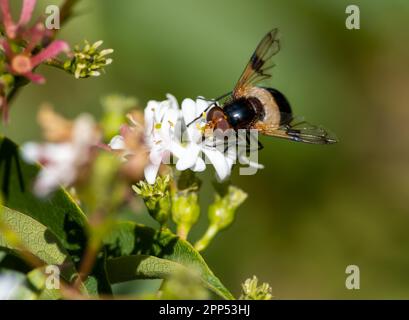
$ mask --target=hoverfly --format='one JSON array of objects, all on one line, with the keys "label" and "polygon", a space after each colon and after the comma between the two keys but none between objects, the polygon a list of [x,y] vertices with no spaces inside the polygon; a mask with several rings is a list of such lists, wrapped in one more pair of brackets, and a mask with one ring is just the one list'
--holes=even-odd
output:
[{"label": "hoverfly", "polygon": [[[286,97],[279,90],[267,87],[257,86],[261,81],[271,78],[271,70],[274,66],[271,60],[280,50],[280,42],[277,37],[279,29],[273,29],[262,39],[251,58],[233,91],[214,100],[212,104],[205,110],[207,128],[215,130],[219,129],[223,131],[230,129],[236,130],[243,129],[247,130],[254,129],[264,135],[300,142],[314,144],[328,144],[337,143],[336,139],[322,127],[313,125],[301,119],[297,119],[293,115],[291,106]],[[228,99],[220,106],[216,103],[226,98]],[[264,148],[259,142],[259,149]]]}]

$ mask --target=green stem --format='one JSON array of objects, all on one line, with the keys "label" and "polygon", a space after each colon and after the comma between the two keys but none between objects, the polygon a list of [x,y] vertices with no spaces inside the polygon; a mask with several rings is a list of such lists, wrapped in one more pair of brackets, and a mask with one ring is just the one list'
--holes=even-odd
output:
[{"label": "green stem", "polygon": [[10,105],[17,95],[20,89],[29,83],[30,82],[26,79],[22,77],[16,77],[15,83],[13,87],[7,96],[7,100],[9,105]]},{"label": "green stem", "polygon": [[177,234],[182,240],[186,240],[190,231],[190,228],[188,226],[180,224],[180,225],[177,226]]},{"label": "green stem", "polygon": [[14,86],[16,87],[13,87],[7,97],[7,101],[9,105],[10,105],[13,100],[16,96],[20,87]]},{"label": "green stem", "polygon": [[198,241],[197,241],[195,245],[195,249],[200,252],[207,248],[210,243],[214,238],[217,234],[219,230],[215,225],[210,225],[203,237]]},{"label": "green stem", "polygon": [[48,66],[54,67],[61,70],[66,71],[64,67],[64,63],[57,59],[51,59],[47,61],[44,64]]}]

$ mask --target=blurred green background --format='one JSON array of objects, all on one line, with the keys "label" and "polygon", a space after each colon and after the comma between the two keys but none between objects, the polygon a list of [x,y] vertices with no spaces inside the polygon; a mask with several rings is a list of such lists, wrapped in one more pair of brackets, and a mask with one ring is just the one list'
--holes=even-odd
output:
[{"label": "blurred green background", "polygon": [[[405,0],[379,1],[352,1],[361,8],[361,30],[350,31],[345,28],[345,8],[351,1],[217,0],[137,0],[81,0],[77,15],[59,36],[72,44],[103,39],[106,47],[114,48],[114,64],[107,69],[107,74],[99,78],[78,81],[67,74],[45,67],[38,71],[46,75],[48,82],[45,86],[31,85],[21,92],[12,108],[10,125],[0,130],[20,143],[41,138],[35,119],[38,106],[43,102],[50,102],[63,114],[72,117],[84,111],[100,115],[100,98],[108,94],[117,93],[136,96],[143,107],[149,99],[161,100],[168,91],[180,99],[199,96],[215,97],[232,89],[259,40],[273,27],[279,27],[282,37],[282,49],[275,59],[277,65],[271,85],[287,94],[296,113],[335,132],[341,142],[333,146],[311,146],[263,138],[264,147],[259,160],[267,167],[255,176],[244,177],[235,172],[233,182],[248,192],[250,198],[239,211],[234,225],[216,238],[204,255],[211,268],[234,293],[238,294],[241,282],[254,274],[272,285],[274,296],[280,299],[291,298],[409,298],[409,125],[409,51],[408,34],[409,2]],[[345,288],[346,268],[350,264],[359,265],[361,273],[361,290],[350,291]],[[211,174],[207,175],[202,200],[204,209],[212,200]],[[197,239],[206,227],[206,214],[192,236]],[[39,13],[47,5],[59,1],[39,1]]]}]

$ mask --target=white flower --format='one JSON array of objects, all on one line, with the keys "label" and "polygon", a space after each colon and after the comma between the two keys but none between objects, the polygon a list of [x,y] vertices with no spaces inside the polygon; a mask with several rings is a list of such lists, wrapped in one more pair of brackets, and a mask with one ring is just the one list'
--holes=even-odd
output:
[{"label": "white flower", "polygon": [[[120,130],[120,135],[113,137],[108,145],[109,148],[114,151],[119,151],[121,155],[122,161],[127,161],[130,157],[134,156],[136,151],[134,147],[135,147],[134,140],[131,148],[127,143],[127,139],[140,139],[143,134],[144,129],[143,124],[139,122],[135,119],[134,114],[131,113],[126,116],[132,125],[123,125]],[[139,148],[140,143],[136,144]]]},{"label": "white flower", "polygon": [[23,279],[15,274],[11,273],[5,273],[0,275],[0,300],[12,300],[16,293],[23,281]]},{"label": "white flower", "polygon": [[39,144],[30,142],[22,146],[22,155],[25,161],[29,163],[39,163],[43,165],[43,168],[36,179],[34,186],[34,191],[36,195],[42,197],[46,196],[56,189],[61,185],[65,187],[72,185],[77,179],[81,170],[90,160],[92,148],[96,146],[99,142],[100,137],[96,130],[96,126],[94,121],[90,115],[82,115],[74,122],[71,140],[59,143],[51,143]]},{"label": "white flower", "polygon": [[113,137],[108,145],[111,149],[112,150],[116,151],[120,151],[122,161],[128,161],[128,157],[132,156],[134,155],[134,151],[129,149],[127,145],[125,140],[125,136],[119,135],[114,137]]},{"label": "white flower", "polygon": [[126,150],[127,148],[124,137],[120,135],[113,137],[109,144],[109,147],[113,150]]},{"label": "white flower", "polygon": [[[144,132],[144,142],[149,154],[149,160],[144,170],[145,178],[149,184],[154,184],[161,164],[170,164],[170,154],[176,158],[176,169],[180,171],[191,170],[195,172],[205,171],[206,165],[205,158],[214,166],[218,180],[223,181],[231,175],[232,166],[237,160],[237,144],[243,145],[243,141],[236,141],[236,132],[232,130],[228,132],[223,132],[221,136],[215,134],[210,137],[212,141],[203,138],[207,123],[205,113],[209,106],[213,103],[200,98],[195,101],[191,99],[183,100],[181,110],[175,97],[168,93],[167,100],[161,102],[150,101],[145,109],[144,116],[145,127]],[[136,151],[132,149],[126,144],[130,141],[126,139],[127,130],[134,130],[140,123],[135,122],[133,127],[124,126],[120,135],[113,138],[108,146],[113,150],[119,151],[124,161],[128,161],[129,156],[134,156]],[[229,147],[225,151],[224,134],[229,138],[234,137],[234,143],[229,142]],[[254,166],[252,162],[248,161],[247,165]],[[241,154],[239,159],[246,158]]]},{"label": "white flower", "polygon": [[145,109],[145,142],[149,150],[149,163],[145,168],[145,177],[148,183],[153,184],[155,181],[160,167],[163,162],[169,162],[170,150],[175,138],[176,128],[179,122],[180,116],[180,110],[176,98],[168,93],[167,100],[160,102],[154,101],[150,101]]},{"label": "white flower", "polygon": [[[167,100],[161,101],[149,101],[144,112],[144,120],[145,124],[144,133],[144,141],[149,153],[149,161],[144,170],[145,178],[149,184],[153,184],[156,180],[156,178],[162,163],[169,164],[171,146],[172,146],[177,136],[177,129],[180,124],[180,109],[176,99],[173,95],[167,93]],[[127,159],[128,156],[134,155],[134,150],[128,149],[125,139],[125,131],[122,134],[113,138],[109,145],[112,150],[121,151],[123,159]],[[133,123],[134,127],[141,125],[138,123]]]},{"label": "white flower", "polygon": [[172,148],[172,152],[178,159],[176,166],[177,170],[183,171],[189,169],[196,172],[200,172],[206,170],[206,164],[203,158],[203,154],[205,154],[207,158],[214,167],[216,172],[217,178],[222,181],[229,177],[231,173],[231,169],[234,161],[235,156],[230,148],[226,154],[224,152],[224,146],[218,148],[214,145],[207,145],[203,140],[203,130],[206,124],[206,120],[204,116],[202,116],[205,110],[210,106],[211,102],[201,99],[197,99],[196,102],[191,99],[185,99],[182,103],[182,113],[185,125],[189,125],[186,129],[186,134],[187,142],[182,144],[173,143]]}]

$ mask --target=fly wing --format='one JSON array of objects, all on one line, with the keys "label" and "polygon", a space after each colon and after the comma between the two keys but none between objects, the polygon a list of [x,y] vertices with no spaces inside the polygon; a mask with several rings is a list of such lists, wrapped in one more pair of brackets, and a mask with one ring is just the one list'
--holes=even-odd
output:
[{"label": "fly wing", "polygon": [[276,137],[293,141],[306,143],[313,144],[332,144],[338,142],[336,137],[330,132],[321,126],[313,125],[301,118],[293,118],[292,120],[285,124],[279,127],[273,127],[266,124],[261,123],[255,126],[262,134],[269,136]]},{"label": "fly wing", "polygon": [[278,29],[273,29],[262,39],[252,56],[244,71],[239,80],[233,92],[233,97],[238,98],[242,96],[246,91],[249,87],[254,86],[259,82],[263,80],[267,79],[271,77],[271,70],[274,66],[274,63],[272,63],[271,58],[277,54],[280,50],[280,42],[278,38]]}]

